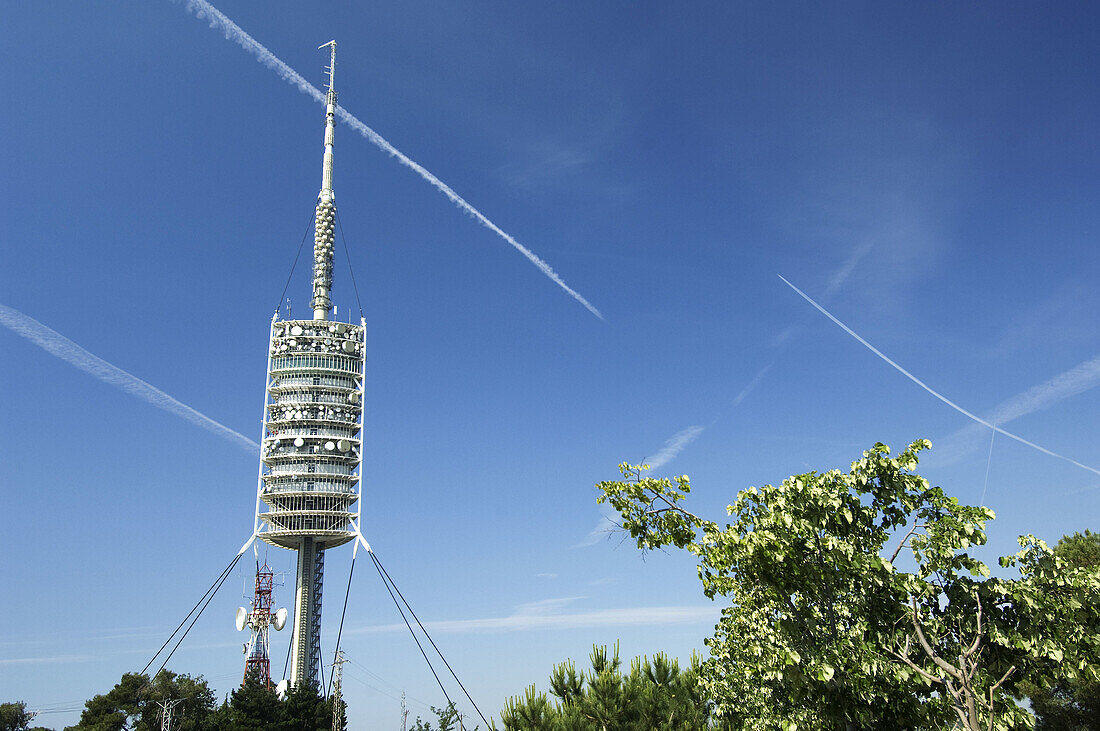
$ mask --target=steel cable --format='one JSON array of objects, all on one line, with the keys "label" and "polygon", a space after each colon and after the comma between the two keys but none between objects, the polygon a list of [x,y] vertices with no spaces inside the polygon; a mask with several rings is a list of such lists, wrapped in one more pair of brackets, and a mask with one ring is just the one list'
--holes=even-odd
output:
[{"label": "steel cable", "polygon": [[344,244],[343,248],[348,266],[350,278],[352,282],[361,318],[364,318],[362,306],[359,293],[354,275],[349,252],[343,227],[339,212],[339,208],[334,206],[336,213],[337,222],[339,226],[341,238]]},{"label": "steel cable", "polygon": [[446,699],[449,705],[453,706],[453,702],[447,692],[426,653],[415,632],[409,623],[394,593],[384,575],[384,571],[373,551],[369,551],[375,566],[387,589],[410,633],[415,641]]},{"label": "steel cable", "polygon": [[426,630],[392,579],[381,564],[381,563],[372,550],[371,555],[375,562],[385,575],[385,578],[393,587],[426,637],[456,681],[487,727],[489,723],[463,685],[460,680]]},{"label": "steel cable", "polygon": [[298,261],[305,242],[308,236],[309,230],[313,224],[316,216],[316,211],[311,216],[306,228],[299,246],[289,274],[275,310],[277,313],[282,305]]},{"label": "steel cable", "polygon": [[[350,591],[356,558],[355,554],[353,554],[349,571],[349,575],[345,597],[338,632],[334,654],[333,666],[335,667],[336,661],[340,651],[340,645],[346,612]],[[330,684],[329,689],[331,690],[332,679],[330,678]]]},{"label": "steel cable", "polygon": [[222,572],[185,616],[178,626],[170,635],[142,670],[141,675],[145,673],[155,660],[175,636],[211,591],[216,591],[216,587],[220,585],[231,572],[242,554],[238,554]]}]

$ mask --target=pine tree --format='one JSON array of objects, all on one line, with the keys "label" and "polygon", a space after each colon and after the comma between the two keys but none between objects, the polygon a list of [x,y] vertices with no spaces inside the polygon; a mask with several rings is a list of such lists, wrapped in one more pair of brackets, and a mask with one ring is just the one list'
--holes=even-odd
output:
[{"label": "pine tree", "polygon": [[265,682],[258,669],[254,668],[245,679],[241,687],[233,691],[224,715],[225,731],[283,731],[287,729],[285,704],[279,700],[273,687]]},{"label": "pine tree", "polygon": [[332,724],[332,707],[330,703],[322,698],[317,684],[303,684],[291,687],[285,702],[286,731],[330,731]]}]

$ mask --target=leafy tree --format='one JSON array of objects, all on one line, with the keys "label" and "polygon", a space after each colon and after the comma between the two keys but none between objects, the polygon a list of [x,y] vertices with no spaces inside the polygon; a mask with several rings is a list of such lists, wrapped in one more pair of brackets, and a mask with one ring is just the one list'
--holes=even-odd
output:
[{"label": "leafy tree", "polygon": [[287,728],[285,707],[276,694],[274,687],[265,681],[257,668],[253,668],[240,687],[234,690],[220,718],[225,731],[264,731],[273,730],[282,731]]},{"label": "leafy tree", "polygon": [[[1095,678],[1100,657],[1100,617],[1097,612],[1100,584],[1095,572],[1071,567],[1039,540],[1023,536],[1019,554],[1001,559],[1002,567],[1019,569],[1018,579],[990,578],[989,568],[966,551],[986,542],[985,523],[995,517],[990,509],[963,505],[915,473],[919,452],[931,445],[922,439],[894,458],[886,445],[876,444],[846,471],[793,475],[780,485],[742,490],[728,510],[731,522],[723,527],[688,511],[681,505],[691,487],[687,475],[671,479],[647,476],[645,466],[620,465],[624,480],[599,482],[599,501],[611,503],[641,550],[673,545],[696,554],[705,595],[732,598],[708,644],[711,656],[699,671],[705,696],[714,701],[717,717],[756,729],[905,729],[962,723],[965,729],[1009,728],[1033,719],[1014,702],[1026,680],[1045,688],[1058,679]],[[905,573],[893,565],[903,552],[914,570]]]},{"label": "leafy tree", "polygon": [[[1041,731],[1085,731],[1100,728],[1100,681],[1079,679],[1075,681],[1061,680],[1048,687],[1025,686],[1025,691],[1038,718],[1037,728]],[[1087,531],[1063,537],[1053,551],[1073,568],[1100,569],[1100,534]]]},{"label": "leafy tree", "polygon": [[426,722],[421,719],[418,715],[410,731],[458,731],[459,727],[459,715],[453,701],[442,708],[438,708],[434,706],[429,707],[433,714],[437,717],[438,727],[433,727],[430,720]]},{"label": "leafy tree", "polygon": [[19,701],[17,702],[0,703],[0,731],[27,731],[30,722],[35,717],[35,713],[28,711],[25,702]]},{"label": "leafy tree", "polygon": [[137,731],[159,731],[161,710],[156,701],[167,699],[182,699],[175,709],[173,727],[182,731],[207,731],[214,728],[212,715],[215,708],[215,697],[203,678],[177,674],[163,669],[152,680],[145,674],[126,673],[110,692],[95,696],[86,703],[79,722],[66,731],[121,731],[128,728]]},{"label": "leafy tree", "polygon": [[703,698],[699,684],[700,659],[693,656],[690,668],[681,671],[677,662],[660,653],[652,659],[637,658],[631,664],[629,673],[622,673],[617,645],[610,656],[606,647],[594,647],[590,657],[592,670],[578,675],[574,663],[568,661],[555,667],[550,677],[550,692],[558,699],[556,703],[549,701],[545,693],[537,693],[532,684],[522,697],[509,698],[501,715],[504,730],[536,729],[570,731],[690,731],[712,728],[709,705]]},{"label": "leafy tree", "polygon": [[436,717],[439,724],[437,728],[433,727],[430,721],[425,722],[418,715],[410,731],[461,731],[465,729],[469,731],[477,731],[480,727],[476,726],[471,730],[466,728],[463,722],[465,717],[459,713],[452,701],[441,709],[434,706],[429,707]]}]

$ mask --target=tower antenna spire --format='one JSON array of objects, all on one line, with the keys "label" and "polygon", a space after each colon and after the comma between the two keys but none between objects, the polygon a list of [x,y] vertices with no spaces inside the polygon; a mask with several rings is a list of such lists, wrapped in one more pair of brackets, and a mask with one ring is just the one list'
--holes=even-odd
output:
[{"label": "tower antenna spire", "polygon": [[333,160],[335,117],[337,98],[334,83],[336,60],[336,40],[320,45],[319,49],[330,47],[330,63],[328,67],[328,87],[326,97],[325,125],[322,182],[316,209],[314,259],[313,294],[311,301],[315,320],[327,320],[332,309],[330,294],[332,288],[335,208],[333,185]]}]

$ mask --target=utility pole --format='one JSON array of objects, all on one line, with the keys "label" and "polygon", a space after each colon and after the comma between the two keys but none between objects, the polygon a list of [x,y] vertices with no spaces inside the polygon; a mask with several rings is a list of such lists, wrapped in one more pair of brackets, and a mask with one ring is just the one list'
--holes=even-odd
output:
[{"label": "utility pole", "polygon": [[333,682],[331,698],[333,705],[333,720],[332,731],[343,731],[344,722],[345,720],[344,715],[341,686],[342,680],[342,666],[347,660],[342,650],[338,650],[333,665]]},{"label": "utility pole", "polygon": [[171,731],[172,727],[172,720],[176,706],[181,703],[184,699],[165,699],[156,703],[161,708],[161,731]]}]

